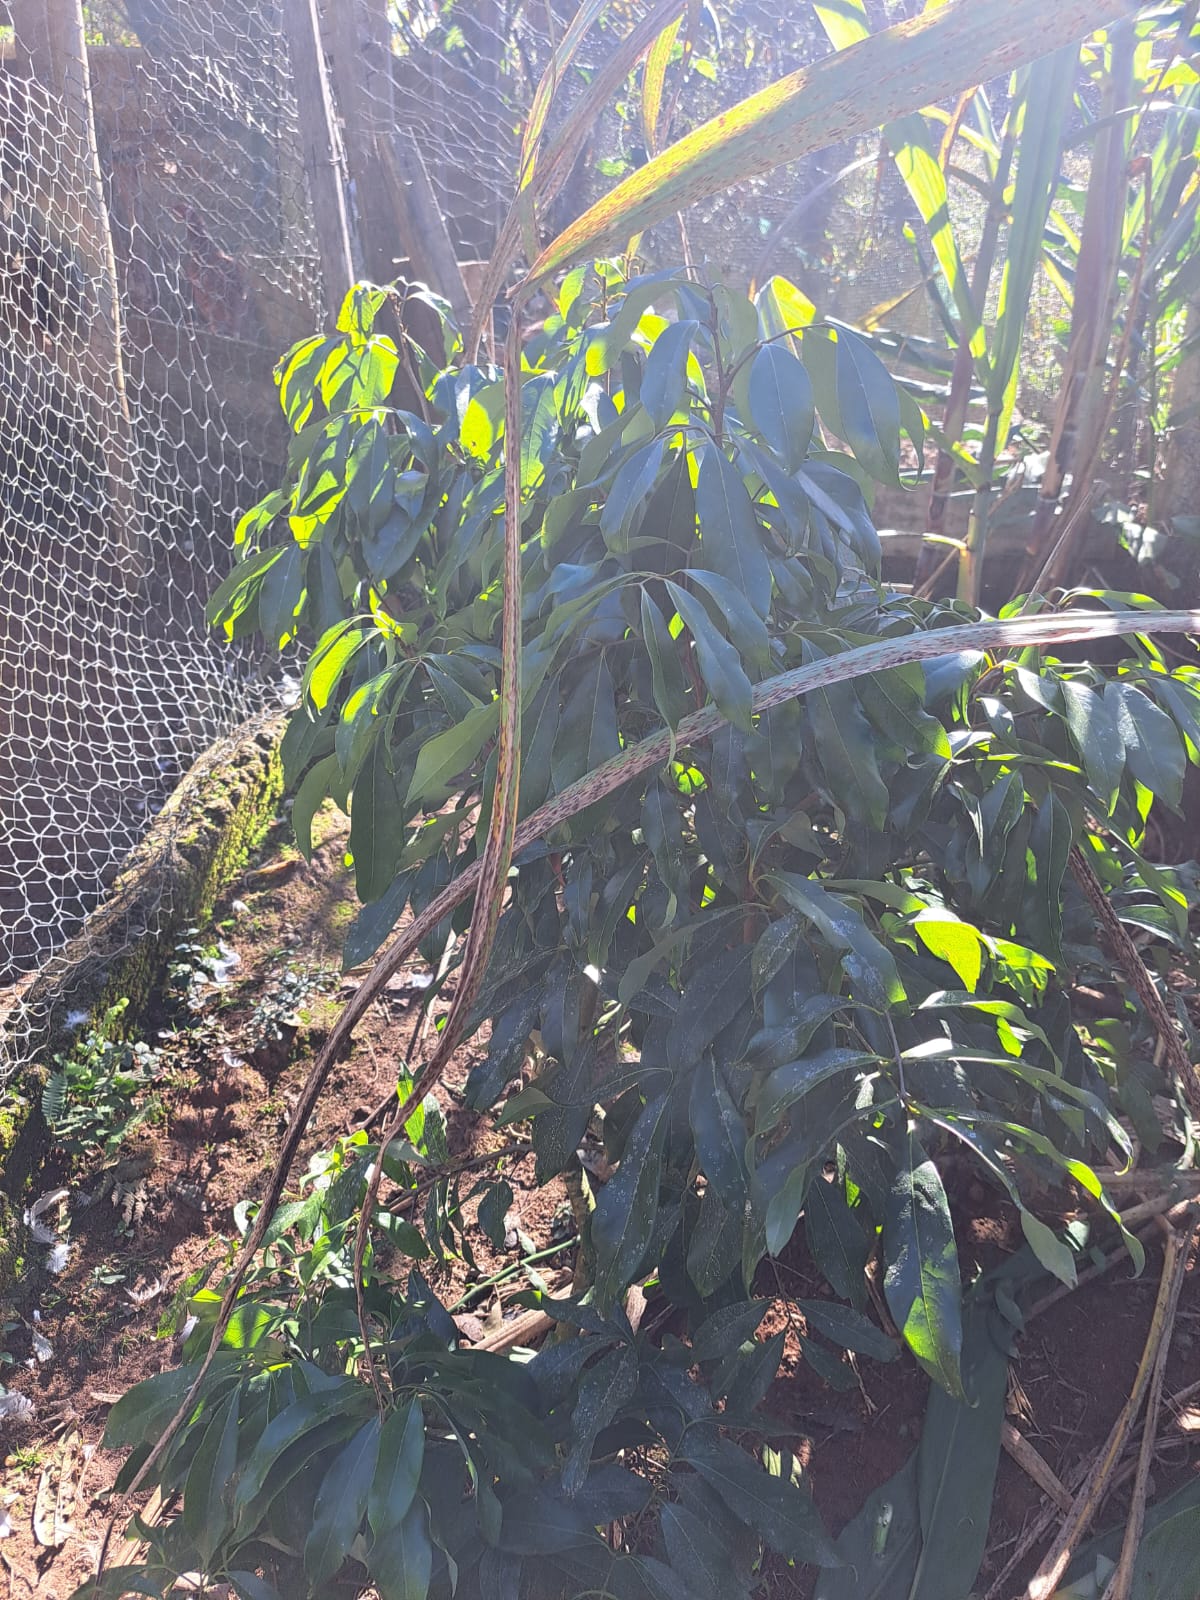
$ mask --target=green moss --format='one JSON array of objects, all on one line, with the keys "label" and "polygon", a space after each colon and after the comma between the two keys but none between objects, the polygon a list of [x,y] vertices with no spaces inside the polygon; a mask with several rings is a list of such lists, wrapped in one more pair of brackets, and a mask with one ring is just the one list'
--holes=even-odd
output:
[{"label": "green moss", "polygon": [[118,999],[129,998],[126,1027],[136,1030],[164,975],[182,929],[210,918],[214,902],[265,836],[274,820],[284,781],[277,747],[283,725],[259,723],[233,745],[224,767],[196,768],[181,784],[103,903],[49,972],[34,982],[26,998],[31,1011],[51,1018],[40,1056],[25,1072],[22,1101],[0,1106],[0,1183],[7,1195],[0,1193],[0,1294],[12,1283],[22,1229],[12,1205],[45,1153],[45,1130],[39,1107],[46,1060],[70,1041],[63,1022],[69,1010],[83,1011],[91,1018],[101,1015]]}]

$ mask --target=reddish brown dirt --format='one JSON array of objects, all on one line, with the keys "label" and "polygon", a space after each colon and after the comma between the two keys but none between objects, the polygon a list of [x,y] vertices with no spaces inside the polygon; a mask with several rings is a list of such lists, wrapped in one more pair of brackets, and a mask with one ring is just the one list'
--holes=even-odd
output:
[{"label": "reddish brown dirt", "polygon": [[[98,1447],[111,1401],[141,1379],[179,1361],[178,1340],[155,1335],[174,1292],[192,1272],[208,1265],[218,1277],[237,1238],[233,1209],[262,1191],[293,1102],[350,982],[339,975],[340,945],[357,904],[344,862],[345,833],[327,816],[318,822],[320,843],[307,864],[288,846],[290,830],[278,826],[257,865],[227,892],[200,944],[220,938],[241,957],[225,988],[208,988],[198,1027],[183,1028],[178,1008],[152,1020],[166,1033],[158,1086],[163,1115],[126,1142],[120,1157],[146,1164],[147,1208],[141,1226],[126,1236],[107,1197],[71,1214],[69,1266],[53,1278],[39,1264],[43,1251],[31,1247],[6,1345],[15,1363],[0,1376],[37,1405],[33,1422],[2,1427],[6,1458],[0,1494],[14,1531],[0,1546],[10,1594],[65,1600],[91,1572],[113,1509],[109,1493],[122,1456]],[[310,1155],[331,1145],[387,1097],[410,1047],[422,996],[420,967],[396,976],[385,999],[357,1029],[352,1057],[332,1074],[293,1174],[298,1179]],[[32,1535],[32,1510],[40,1478],[75,1429],[94,1452],[86,1464],[73,1533],[60,1551],[42,1548]],[[452,1158],[469,1157],[509,1145],[513,1139],[464,1110],[461,1095],[467,1072],[487,1038],[483,1032],[459,1056],[440,1093]],[[560,1183],[537,1189],[531,1158],[506,1158],[504,1172],[514,1191],[513,1219],[542,1249],[556,1237],[566,1196]],[[300,1002],[295,1036],[273,1041],[253,1014],[257,1005],[277,994],[288,971],[319,975],[319,987]],[[95,1167],[76,1167],[52,1154],[31,1195],[63,1185],[86,1192],[95,1185]],[[471,1240],[480,1279],[518,1263],[520,1251],[496,1252],[476,1227]],[[440,1271],[422,1265],[441,1298],[451,1305],[470,1283],[462,1261]],[[33,1309],[54,1354],[45,1364],[31,1361]],[[158,1283],[164,1291],[140,1306],[128,1296]],[[570,1265],[566,1254],[538,1264],[546,1275]],[[203,1201],[203,1210],[171,1189],[178,1183]],[[470,1309],[484,1317],[494,1302],[481,1296]],[[449,994],[431,1006],[431,1023],[446,1010]]]},{"label": "reddish brown dirt", "polygon": [[[138,1133],[121,1154],[150,1157],[147,1212],[140,1228],[126,1237],[108,1200],[72,1214],[70,1266],[59,1278],[47,1275],[34,1248],[5,1343],[14,1363],[1,1377],[37,1403],[32,1423],[6,1426],[3,1486],[13,1535],[0,1544],[10,1594],[65,1600],[90,1572],[114,1511],[120,1535],[131,1506],[110,1499],[119,1457],[98,1447],[111,1401],[136,1381],[179,1360],[177,1340],[154,1335],[173,1292],[199,1266],[220,1271],[236,1236],[232,1208],[261,1190],[299,1086],[347,988],[338,971],[340,945],[356,902],[343,862],[344,837],[329,818],[321,818],[312,863],[297,858],[281,825],[255,867],[228,893],[202,943],[222,937],[242,958],[225,988],[210,991],[198,1027],[163,1041],[162,1119]],[[897,1470],[920,1437],[928,1382],[912,1362],[858,1363],[859,1384],[847,1393],[831,1390],[802,1358],[797,1337],[805,1325],[792,1301],[829,1294],[806,1252],[801,1228],[782,1260],[763,1268],[757,1290],[773,1299],[760,1336],[787,1329],[784,1360],[768,1404],[794,1432],[781,1440],[806,1466],[818,1508],[835,1534],[868,1494]],[[1149,1324],[1160,1260],[1152,1252],[1144,1278],[1132,1283],[1122,1266],[1036,1317],[1022,1338],[1010,1399],[1010,1420],[1062,1478],[1103,1441],[1129,1389]],[[354,1054],[332,1077],[298,1163],[345,1132],[389,1093],[410,1046],[421,998],[417,969],[400,975],[357,1033]],[[1021,1242],[1014,1212],[967,1165],[946,1163],[965,1278],[989,1269]],[[94,1451],[87,1462],[72,1533],[61,1550],[43,1549],[34,1538],[30,1519],[39,1480],[74,1429]],[[1001,1457],[982,1594],[1042,1502],[1042,1493],[1006,1455]],[[514,1136],[465,1111],[460,1090],[483,1037],[461,1054],[440,1093],[453,1156],[463,1157],[501,1148]],[[562,1221],[563,1186],[536,1189],[530,1158],[509,1159],[505,1165],[521,1230],[543,1248]],[[1181,1304],[1167,1377],[1168,1395],[1196,1380],[1200,1347],[1200,1270],[1193,1265]],[[254,1008],[277,994],[287,971],[320,974],[320,987],[301,1002],[296,1036],[284,1045],[265,1039]],[[1164,1413],[1155,1478],[1160,1491],[1197,1468],[1200,1411],[1183,1420]],[[762,1593],[774,1600],[807,1600],[812,1580],[773,1559],[764,1567]],[[39,1182],[42,1190],[64,1183],[87,1190],[95,1175],[51,1158]],[[518,1252],[495,1252],[476,1228],[472,1239],[481,1277],[516,1263]],[[459,1263],[431,1277],[451,1304],[468,1284],[466,1268]],[[30,1366],[33,1308],[54,1355]],[[1101,1514],[1106,1527],[1125,1516],[1124,1491],[1115,1492]],[[165,1292],[139,1306],[126,1293],[157,1282]],[[203,1196],[204,1211],[169,1186],[190,1183]],[[486,1297],[471,1312],[487,1314]]]}]

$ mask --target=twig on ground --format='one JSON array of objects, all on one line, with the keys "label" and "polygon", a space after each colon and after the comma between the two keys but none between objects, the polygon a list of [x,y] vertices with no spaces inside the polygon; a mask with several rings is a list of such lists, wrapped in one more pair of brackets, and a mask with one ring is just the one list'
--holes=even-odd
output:
[{"label": "twig on ground", "polygon": [[[1000,1600],[1007,1592],[1007,1585],[1013,1573],[1039,1544],[1054,1524],[1058,1508],[1049,1499],[1035,1514],[1019,1537],[1015,1548],[985,1594],[984,1600]],[[1098,1456],[1097,1451],[1077,1464],[1066,1480],[1070,1490],[1077,1492],[1087,1477]],[[1200,1393],[1200,1380],[1167,1397],[1166,1406],[1176,1413]],[[1114,1473],[1109,1488],[1110,1493],[1121,1487],[1136,1471],[1136,1461],[1129,1459]]]},{"label": "twig on ground", "polygon": [[1155,1447],[1164,1376],[1173,1327],[1186,1271],[1194,1219],[1194,1214],[1184,1234],[1180,1236],[1168,1227],[1162,1277],[1169,1283],[1168,1299],[1164,1314],[1164,1330],[1156,1352],[1146,1405],[1146,1411],[1129,1512],[1118,1564],[1104,1592],[1104,1600],[1130,1600],[1135,1564],[1142,1537],[1150,1473]]},{"label": "twig on ground", "polygon": [[1001,1442],[1004,1449],[1033,1482],[1063,1511],[1069,1511],[1072,1504],[1072,1495],[1041,1455],[1012,1424],[1006,1422],[1002,1424]]},{"label": "twig on ground", "polygon": [[1186,1252],[1181,1249],[1177,1235],[1172,1231],[1168,1236],[1159,1290],[1147,1337],[1132,1389],[1055,1539],[1024,1592],[1028,1600],[1048,1600],[1058,1587],[1078,1541],[1086,1532],[1107,1493],[1143,1403],[1164,1337],[1168,1334],[1178,1294],[1174,1279],[1182,1275],[1181,1262],[1186,1266]]},{"label": "twig on ground", "polygon": [[1106,1190],[1121,1189],[1150,1193],[1200,1190],[1200,1171],[1187,1168],[1157,1167],[1146,1167],[1122,1171],[1106,1168],[1095,1168],[1095,1175]]}]

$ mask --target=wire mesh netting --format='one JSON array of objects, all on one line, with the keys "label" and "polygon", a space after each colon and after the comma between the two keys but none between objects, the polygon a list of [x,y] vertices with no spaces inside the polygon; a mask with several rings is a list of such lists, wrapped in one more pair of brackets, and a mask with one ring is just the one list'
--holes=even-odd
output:
[{"label": "wire mesh netting", "polygon": [[[281,351],[322,324],[344,283],[330,283],[318,189],[334,167],[344,200],[349,268],[377,279],[420,272],[430,214],[461,264],[487,258],[514,189],[521,125],[537,84],[576,6],[562,0],[173,0],[0,0],[0,1018],[7,985],[8,1025],[0,1030],[0,1072],[28,1056],[42,1020],[19,1003],[20,986],[76,933],[186,767],[216,738],[278,694],[260,659],[210,636],[203,605],[229,564],[234,520],[278,480],[286,439],[270,374]],[[910,215],[904,187],[865,142],[823,153],[688,214],[695,252],[744,282],[770,268],[794,277],[823,308],[852,315],[914,275],[899,226]],[[828,49],[810,10],[781,0],[701,6],[685,92],[675,100],[672,136]],[[596,124],[544,227],[561,227],[647,154],[634,94],[612,103]],[[551,128],[579,102],[618,40],[647,7],[612,0],[558,88]],[[296,29],[315,22],[334,112],[328,152],[313,158],[310,104],[297,87]],[[679,258],[680,238],[673,223],[646,240],[652,262]],[[905,13],[903,0],[871,0],[876,26]]]},{"label": "wire mesh netting", "polygon": [[[280,349],[315,326],[323,298],[296,135],[296,107],[276,25],[247,7],[194,7],[178,36],[149,27],[143,40],[112,15],[114,43],[90,41],[87,78],[79,59],[40,60],[17,1],[5,17],[11,35],[0,69],[0,263],[4,267],[0,366],[0,985],[43,965],[94,906],[182,772],[202,750],[272,693],[250,657],[227,650],[205,629],[203,604],[228,562],[232,518],[257,498],[276,470],[282,444],[270,373]],[[5,1034],[9,1065],[33,1039],[40,1019],[18,1009]]]}]

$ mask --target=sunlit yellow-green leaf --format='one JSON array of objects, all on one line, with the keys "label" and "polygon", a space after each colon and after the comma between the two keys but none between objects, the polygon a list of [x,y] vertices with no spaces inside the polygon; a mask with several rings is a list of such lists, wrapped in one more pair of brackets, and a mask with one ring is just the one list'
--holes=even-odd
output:
[{"label": "sunlit yellow-green leaf", "polygon": [[631,174],[548,245],[530,269],[525,285],[536,285],[582,257],[596,255],[698,201],[817,149],[891,122],[930,103],[1023,64],[1133,12],[1132,0],[1064,0],[1048,9],[1043,0],[1010,0],[1000,29],[993,0],[951,0],[936,11],[899,24],[783,78],[711,119]]}]

